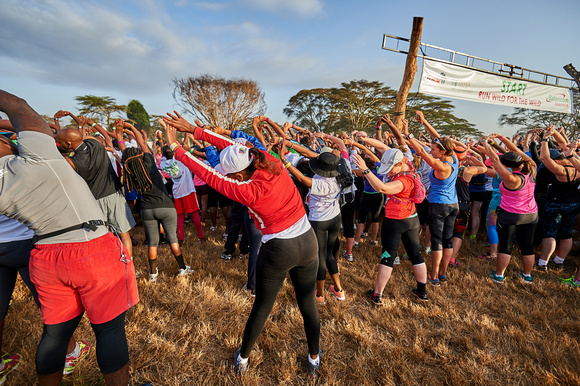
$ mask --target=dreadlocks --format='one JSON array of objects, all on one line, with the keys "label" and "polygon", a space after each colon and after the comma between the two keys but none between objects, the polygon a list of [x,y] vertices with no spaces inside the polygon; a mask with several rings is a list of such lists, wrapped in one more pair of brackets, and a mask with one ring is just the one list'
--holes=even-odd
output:
[{"label": "dreadlocks", "polygon": [[141,149],[137,148],[126,148],[122,155],[123,171],[123,178],[127,185],[128,191],[136,190],[140,192],[149,191],[152,187],[152,182],[145,168],[143,161],[143,153]]}]

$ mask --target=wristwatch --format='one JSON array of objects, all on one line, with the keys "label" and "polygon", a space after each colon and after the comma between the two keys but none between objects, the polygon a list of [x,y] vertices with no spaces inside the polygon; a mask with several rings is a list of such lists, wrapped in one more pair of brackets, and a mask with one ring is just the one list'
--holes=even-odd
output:
[{"label": "wristwatch", "polygon": [[406,137],[408,140],[414,138],[414,135],[411,133],[409,133]]},{"label": "wristwatch", "polygon": [[371,171],[370,169],[367,169],[363,171],[362,174],[365,175],[369,174]]}]

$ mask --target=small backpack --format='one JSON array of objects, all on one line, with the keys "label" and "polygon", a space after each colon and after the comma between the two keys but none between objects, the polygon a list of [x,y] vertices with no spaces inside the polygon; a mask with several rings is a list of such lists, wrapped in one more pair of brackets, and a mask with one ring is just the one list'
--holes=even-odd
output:
[{"label": "small backpack", "polygon": [[353,185],[354,181],[353,173],[352,172],[350,166],[345,158],[340,157],[338,165],[338,170],[339,174],[336,178],[339,184],[341,191]]},{"label": "small backpack", "polygon": [[[412,178],[414,182],[414,188],[413,195],[409,198],[401,198],[394,195],[390,197],[395,203],[412,202],[416,204],[422,203],[426,196],[426,190],[424,186],[418,173],[414,169],[410,171],[398,173],[388,178],[389,182],[395,180],[399,176],[404,176]],[[413,166],[409,163],[408,161],[408,165]]]}]

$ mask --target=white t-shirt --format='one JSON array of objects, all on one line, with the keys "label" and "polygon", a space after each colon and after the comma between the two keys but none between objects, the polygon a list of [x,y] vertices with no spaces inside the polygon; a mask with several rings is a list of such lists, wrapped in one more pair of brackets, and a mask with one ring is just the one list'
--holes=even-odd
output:
[{"label": "white t-shirt", "polygon": [[328,178],[314,175],[308,196],[307,197],[307,201],[309,208],[309,215],[308,217],[310,221],[325,221],[330,220],[340,214],[340,206],[339,201],[340,188],[335,177]]},{"label": "white t-shirt", "polygon": [[173,183],[173,198],[181,198],[189,195],[192,193],[196,192],[191,171],[181,162],[175,159],[167,160],[164,156],[160,162],[160,166],[163,170],[165,172],[171,176]]}]

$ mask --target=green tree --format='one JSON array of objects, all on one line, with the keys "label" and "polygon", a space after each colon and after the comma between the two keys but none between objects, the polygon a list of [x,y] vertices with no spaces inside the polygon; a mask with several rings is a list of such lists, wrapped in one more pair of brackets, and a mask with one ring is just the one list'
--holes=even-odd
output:
[{"label": "green tree", "polygon": [[263,114],[267,108],[264,99],[264,93],[258,83],[252,80],[237,78],[226,79],[222,77],[209,75],[202,75],[197,77],[179,78],[173,79],[174,90],[173,95],[175,100],[184,110],[200,120],[213,126],[219,126],[229,129],[235,129],[244,125],[245,121],[250,117]]},{"label": "green tree", "polygon": [[86,115],[92,119],[96,119],[100,122],[105,123],[109,128],[112,120],[112,115],[116,113],[125,112],[127,107],[123,105],[118,105],[114,98],[107,96],[83,95],[85,96],[78,96],[74,98],[78,105],[79,113],[82,115]]},{"label": "green tree", "polygon": [[132,99],[129,103],[126,110],[127,118],[133,121],[136,128],[140,130],[144,129],[150,132],[151,126],[150,119],[149,115],[142,104],[138,100]]},{"label": "green tree", "polygon": [[407,101],[407,109],[406,116],[409,123],[409,131],[415,134],[420,130],[424,130],[421,124],[417,122],[414,116],[416,110],[422,111],[427,120],[441,135],[448,136],[454,135],[458,138],[478,138],[484,134],[471,123],[464,119],[458,117],[453,114],[454,107],[451,101],[441,99],[437,97],[418,93],[413,96],[410,96]]},{"label": "green tree", "polygon": [[568,114],[537,110],[519,108],[515,108],[513,114],[503,114],[499,117],[498,122],[500,126],[519,126],[518,133],[526,132],[534,128],[544,128],[554,124],[557,128],[564,127],[566,135],[570,138],[577,137],[580,132],[580,94],[577,89],[573,89],[573,106],[575,106],[572,114]]},{"label": "green tree", "polygon": [[[343,83],[337,88],[321,88],[302,90],[290,98],[284,112],[289,118],[293,118],[298,126],[304,127],[312,131],[320,131],[327,132],[358,129],[374,134],[374,123],[385,113],[393,114],[396,91],[377,81],[356,80]],[[454,135],[460,138],[481,136],[482,132],[476,129],[473,124],[452,114],[454,107],[450,101],[422,94],[417,94],[407,99],[407,115],[411,132],[415,133],[421,129],[420,125],[414,118],[414,110],[421,110],[432,125],[443,135]]]},{"label": "green tree", "polygon": [[330,89],[330,100],[333,105],[339,112],[340,120],[333,126],[338,130],[367,130],[372,131],[373,124],[383,115],[393,108],[396,95],[396,91],[387,86],[384,86],[382,82],[362,80],[353,80],[353,81],[341,83],[341,87]]}]

